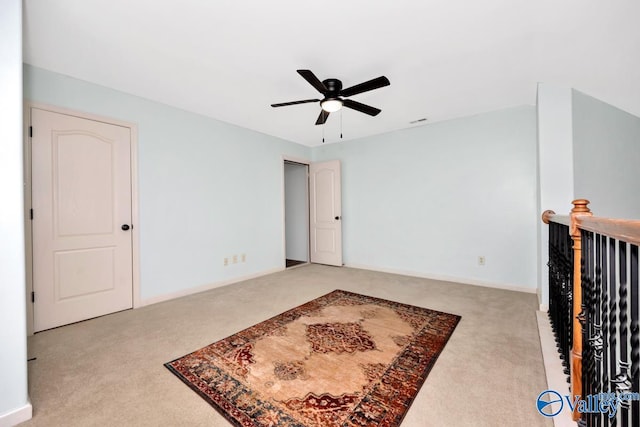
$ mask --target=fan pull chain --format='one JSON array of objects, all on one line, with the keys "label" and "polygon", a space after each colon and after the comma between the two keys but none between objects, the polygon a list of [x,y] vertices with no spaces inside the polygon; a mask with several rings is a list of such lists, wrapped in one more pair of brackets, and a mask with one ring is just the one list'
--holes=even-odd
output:
[{"label": "fan pull chain", "polygon": [[343,110],[341,108],[340,113],[340,136],[341,140],[343,138],[342,131],[343,127],[342,125],[342,121],[343,113],[342,115]]},{"label": "fan pull chain", "polygon": [[325,131],[325,124],[326,122],[322,124],[322,143],[326,142],[325,141],[325,135],[324,137]]}]

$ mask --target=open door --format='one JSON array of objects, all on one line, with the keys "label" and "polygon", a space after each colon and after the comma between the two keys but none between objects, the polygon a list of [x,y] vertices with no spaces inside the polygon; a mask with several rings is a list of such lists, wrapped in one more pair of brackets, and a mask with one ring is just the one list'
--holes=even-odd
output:
[{"label": "open door", "polygon": [[310,183],[310,260],[313,263],[342,266],[342,241],[341,218],[341,172],[339,159],[320,163],[311,163],[309,167]]}]

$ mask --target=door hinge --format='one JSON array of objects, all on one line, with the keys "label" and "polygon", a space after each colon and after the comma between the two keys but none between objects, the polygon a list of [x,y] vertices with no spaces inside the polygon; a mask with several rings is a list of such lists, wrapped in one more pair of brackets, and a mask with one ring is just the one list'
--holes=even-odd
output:
[{"label": "door hinge", "polygon": [[35,293],[33,290],[31,293],[31,302],[34,303],[35,301]]},{"label": "door hinge", "polygon": [[30,209],[30,220],[33,220],[34,216],[33,211],[33,209]]},{"label": "door hinge", "polygon": [[29,136],[32,137],[33,137],[33,128],[31,125],[29,128]]}]

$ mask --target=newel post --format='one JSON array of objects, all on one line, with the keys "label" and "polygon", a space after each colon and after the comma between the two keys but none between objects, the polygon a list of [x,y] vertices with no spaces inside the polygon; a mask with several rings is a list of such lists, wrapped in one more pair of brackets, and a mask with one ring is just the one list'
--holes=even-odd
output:
[{"label": "newel post", "polygon": [[[577,225],[577,216],[593,216],[588,206],[590,202],[585,199],[578,199],[571,202],[574,206],[571,211],[570,216],[570,232],[573,242],[574,265],[573,278],[573,289],[572,293],[573,303],[573,340],[571,354],[571,390],[574,401],[576,397],[582,395],[582,325],[580,321],[582,313],[581,258],[582,247],[581,234],[580,230]],[[573,418],[575,422],[580,419],[580,413],[577,413],[577,406],[573,413]]]}]

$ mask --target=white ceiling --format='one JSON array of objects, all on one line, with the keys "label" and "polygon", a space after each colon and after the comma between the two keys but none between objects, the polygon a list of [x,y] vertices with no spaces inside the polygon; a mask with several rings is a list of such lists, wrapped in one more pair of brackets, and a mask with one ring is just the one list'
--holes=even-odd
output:
[{"label": "white ceiling", "polygon": [[[351,98],[383,110],[375,118],[343,108],[342,125],[345,140],[411,127],[410,121],[426,117],[429,123],[524,104],[535,105],[536,83],[541,81],[576,88],[640,117],[640,2],[634,0],[326,0],[314,2],[297,0],[24,0],[24,62],[211,117],[308,146],[320,145],[323,127],[313,125],[321,108],[315,103],[271,109],[270,104],[318,97],[319,93],[295,72],[299,69],[310,69],[322,80],[332,77],[343,80],[344,88],[385,74],[392,85]],[[324,129],[326,142],[340,141],[340,112],[331,115]]]}]

